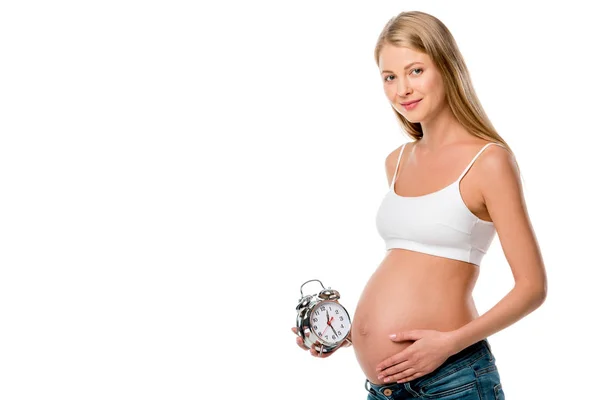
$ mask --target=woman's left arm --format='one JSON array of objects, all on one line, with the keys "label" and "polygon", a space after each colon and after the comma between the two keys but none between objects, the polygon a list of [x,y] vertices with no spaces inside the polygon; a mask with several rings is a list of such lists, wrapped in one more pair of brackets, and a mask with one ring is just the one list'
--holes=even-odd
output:
[{"label": "woman's left arm", "polygon": [[513,289],[494,306],[485,313],[462,327],[450,332],[454,346],[453,354],[511,325],[536,309],[545,301],[547,289],[547,281],[544,263],[528,214],[518,170],[514,158],[506,149],[496,146],[490,146],[480,160],[480,185],[485,204],[496,229],[504,254],[511,269],[515,281]]}]

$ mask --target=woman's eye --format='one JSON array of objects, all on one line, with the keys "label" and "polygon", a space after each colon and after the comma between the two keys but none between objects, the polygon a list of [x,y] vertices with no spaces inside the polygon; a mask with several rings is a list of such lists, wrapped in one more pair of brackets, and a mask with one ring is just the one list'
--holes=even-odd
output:
[{"label": "woman's eye", "polygon": [[[423,70],[420,68],[416,68],[412,70],[411,69],[411,73],[415,71],[419,71],[419,73],[415,75],[421,75]],[[386,82],[390,82],[391,81],[387,78],[393,77],[391,78],[395,77],[392,75],[388,75],[388,76],[384,78],[385,83]]]}]

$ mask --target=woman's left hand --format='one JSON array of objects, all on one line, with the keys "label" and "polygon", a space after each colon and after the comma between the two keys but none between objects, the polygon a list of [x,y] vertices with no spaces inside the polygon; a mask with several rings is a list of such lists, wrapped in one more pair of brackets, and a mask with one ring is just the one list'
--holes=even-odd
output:
[{"label": "woman's left hand", "polygon": [[449,357],[453,354],[454,348],[454,342],[450,332],[443,332],[435,330],[412,330],[399,333],[395,335],[390,335],[391,340],[397,342],[409,340],[414,340],[414,343],[404,349],[400,352],[384,360],[377,365],[376,370],[379,379],[385,382],[396,382],[401,383],[410,381],[433,371],[441,365]]}]

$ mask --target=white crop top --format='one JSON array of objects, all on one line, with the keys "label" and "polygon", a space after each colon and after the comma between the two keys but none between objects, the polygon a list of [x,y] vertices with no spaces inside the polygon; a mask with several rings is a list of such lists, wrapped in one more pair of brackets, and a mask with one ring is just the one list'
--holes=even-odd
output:
[{"label": "white crop top", "polygon": [[420,196],[405,197],[397,194],[394,189],[398,167],[405,145],[401,148],[389,192],[384,197],[376,215],[376,223],[377,231],[384,240],[386,249],[399,248],[467,262],[479,265],[484,255],[487,251],[496,233],[493,222],[481,220],[468,209],[460,195],[459,183],[481,153],[490,145],[494,144],[504,147],[499,144],[491,142],[481,148],[456,181],[438,191]]}]

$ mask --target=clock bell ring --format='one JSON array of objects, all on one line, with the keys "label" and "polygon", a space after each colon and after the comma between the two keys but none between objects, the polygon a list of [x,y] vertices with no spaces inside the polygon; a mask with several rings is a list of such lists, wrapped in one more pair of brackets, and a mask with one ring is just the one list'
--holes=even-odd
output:
[{"label": "clock bell ring", "polygon": [[[342,346],[348,346],[352,344],[349,338],[351,330],[351,320],[348,312],[339,302],[340,295],[338,291],[324,287],[320,280],[312,279],[301,285],[301,297],[296,308],[297,312],[296,327],[291,330],[300,337],[297,340],[298,345],[306,350],[310,348],[313,355],[321,357],[327,357]],[[323,288],[318,294],[304,295],[302,291],[303,286],[312,281],[319,282]]]}]

